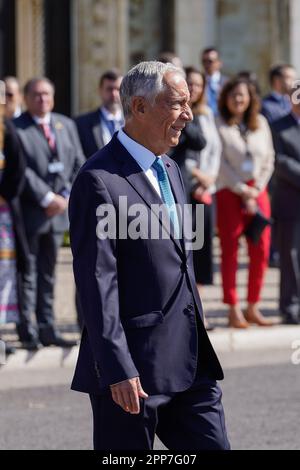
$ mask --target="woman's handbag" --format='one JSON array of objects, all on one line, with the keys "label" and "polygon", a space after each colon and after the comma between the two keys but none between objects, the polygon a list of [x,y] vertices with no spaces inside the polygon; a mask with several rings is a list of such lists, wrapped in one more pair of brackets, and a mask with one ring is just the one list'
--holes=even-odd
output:
[{"label": "woman's handbag", "polygon": [[273,224],[273,219],[265,217],[260,211],[257,211],[244,231],[244,235],[248,238],[255,244],[257,244],[262,234],[264,229],[268,226]]}]

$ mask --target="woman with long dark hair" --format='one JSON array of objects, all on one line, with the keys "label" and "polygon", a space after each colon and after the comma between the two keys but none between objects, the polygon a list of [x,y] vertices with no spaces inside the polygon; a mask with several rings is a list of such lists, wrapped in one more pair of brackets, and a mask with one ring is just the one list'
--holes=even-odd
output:
[{"label": "woman with long dark hair", "polygon": [[226,83],[220,95],[219,102],[220,123],[219,129],[222,145],[222,151],[220,171],[217,183],[218,188],[217,197],[217,220],[222,252],[222,272],[224,303],[229,304],[229,326],[240,328],[247,328],[251,322],[261,326],[266,326],[271,324],[258,309],[258,303],[268,260],[270,241],[270,227],[266,226],[256,242],[247,235],[248,251],[249,255],[248,306],[244,314],[241,310],[236,290],[237,256],[239,239],[252,222],[258,212],[267,220],[270,216],[270,204],[266,188],[273,171],[274,157],[274,152],[270,130],[266,120],[259,112],[260,108],[260,103],[254,87],[247,79],[237,77]]}]

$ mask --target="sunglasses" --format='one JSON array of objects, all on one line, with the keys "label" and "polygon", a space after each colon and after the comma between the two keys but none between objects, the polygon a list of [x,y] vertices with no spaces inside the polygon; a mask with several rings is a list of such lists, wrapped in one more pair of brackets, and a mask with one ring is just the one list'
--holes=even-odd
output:
[{"label": "sunglasses", "polygon": [[202,61],[203,63],[207,63],[211,64],[216,62],[219,60],[217,59],[203,59]]}]

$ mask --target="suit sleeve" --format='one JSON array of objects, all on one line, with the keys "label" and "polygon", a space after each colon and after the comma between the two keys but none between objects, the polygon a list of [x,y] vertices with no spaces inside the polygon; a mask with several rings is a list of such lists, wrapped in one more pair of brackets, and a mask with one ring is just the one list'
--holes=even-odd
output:
[{"label": "suit sleeve", "polygon": [[[39,205],[47,193],[52,191],[51,187],[41,178],[38,175],[33,169],[26,165],[25,172],[25,183],[23,192],[23,196],[27,199]],[[26,137],[23,134],[23,130],[18,128],[17,129],[18,136],[21,144],[22,151],[25,157],[26,162],[26,148],[25,141]]]},{"label": "suit sleeve", "polygon": [[292,186],[298,190],[300,190],[300,162],[292,158],[285,153],[285,149],[281,139],[280,134],[275,127],[272,128],[273,140],[276,155],[275,162],[275,175],[289,183]]},{"label": "suit sleeve", "polygon": [[4,154],[6,158],[6,166],[3,173],[3,177],[0,184],[0,195],[7,201],[9,201],[18,196],[19,196],[24,186],[25,180],[24,171],[25,173],[25,161],[21,146],[16,132],[12,124],[6,121],[5,127]]},{"label": "suit sleeve", "polygon": [[97,225],[100,219],[96,214],[97,208],[103,204],[108,204],[113,207],[109,194],[101,179],[90,172],[84,171],[77,177],[72,190],[69,205],[70,229],[70,237],[73,256],[73,264],[75,280],[83,312],[83,317],[95,361],[97,361],[102,380],[107,386],[139,375],[131,357],[126,338],[120,319],[119,310],[117,259],[117,251],[116,240],[107,238],[103,240],[96,235]]}]

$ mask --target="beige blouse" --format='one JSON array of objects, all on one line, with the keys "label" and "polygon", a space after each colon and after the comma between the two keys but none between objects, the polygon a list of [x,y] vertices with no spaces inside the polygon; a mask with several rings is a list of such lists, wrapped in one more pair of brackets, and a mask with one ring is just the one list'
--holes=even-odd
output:
[{"label": "beige blouse", "polygon": [[222,144],[222,151],[219,175],[217,181],[217,190],[227,188],[239,194],[243,186],[248,180],[254,180],[254,184],[259,190],[263,190],[267,185],[273,172],[274,164],[274,152],[271,132],[268,124],[264,116],[259,115],[259,126],[257,130],[253,131],[248,131],[243,137],[237,125],[229,125],[219,120],[218,125],[218,129]]}]

